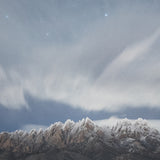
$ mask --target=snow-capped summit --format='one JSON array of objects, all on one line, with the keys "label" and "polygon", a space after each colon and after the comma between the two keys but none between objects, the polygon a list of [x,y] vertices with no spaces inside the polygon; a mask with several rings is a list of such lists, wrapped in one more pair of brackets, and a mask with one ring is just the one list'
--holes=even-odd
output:
[{"label": "snow-capped summit", "polygon": [[147,121],[140,118],[136,120],[135,121],[126,119],[120,120],[116,125],[112,127],[112,131],[117,135],[117,134],[120,135],[122,134],[123,135],[136,137],[134,136],[146,136],[150,135],[152,136],[159,135],[159,134],[158,130],[155,129],[150,126]]}]

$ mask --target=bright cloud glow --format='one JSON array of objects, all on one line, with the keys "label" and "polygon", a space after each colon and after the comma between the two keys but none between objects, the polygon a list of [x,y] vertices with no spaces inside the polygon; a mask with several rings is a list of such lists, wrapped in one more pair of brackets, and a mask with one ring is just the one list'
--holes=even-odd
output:
[{"label": "bright cloud glow", "polygon": [[[111,117],[108,119],[94,121],[95,123],[96,124],[102,127],[112,127],[114,126],[119,122],[125,119],[121,119],[116,117]],[[32,130],[33,129],[37,130],[38,132],[41,129],[45,130],[46,129],[50,126],[41,125],[29,124],[27,125],[26,125],[21,128],[20,129],[28,132]],[[151,127],[157,129],[159,132],[160,130],[160,125],[159,127],[160,121],[160,120],[146,120],[147,124]],[[133,123],[138,119],[127,119],[132,123]]]},{"label": "bright cloud glow", "polygon": [[[109,126],[110,127],[114,126],[119,122],[122,120],[125,120],[123,119],[118,118],[116,117],[110,117],[112,118],[101,120],[99,120],[95,121],[96,124],[103,127],[105,126]],[[160,120],[146,120],[147,124],[151,127],[157,129],[159,132],[160,130],[160,125],[159,127],[160,121]],[[136,119],[132,120],[134,119],[129,119],[130,122],[133,123],[137,120]]]},{"label": "bright cloud glow", "polygon": [[41,129],[45,130],[47,127],[48,126],[42,125],[41,125],[30,124],[26,125],[19,129],[22,130],[29,132],[33,129],[39,131]]}]

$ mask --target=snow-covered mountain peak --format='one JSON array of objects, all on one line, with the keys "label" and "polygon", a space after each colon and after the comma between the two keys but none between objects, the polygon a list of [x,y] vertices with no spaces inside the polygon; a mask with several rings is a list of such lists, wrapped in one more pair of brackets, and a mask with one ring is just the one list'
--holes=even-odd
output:
[{"label": "snow-covered mountain peak", "polygon": [[63,124],[63,128],[62,126],[63,130],[64,130],[72,128],[75,124],[75,122],[69,119]]},{"label": "snow-covered mountain peak", "polygon": [[88,118],[86,118],[78,122],[74,122],[68,119],[65,123],[58,122],[53,124],[45,130],[41,130],[37,131],[33,129],[29,132],[21,131],[17,131],[10,133],[4,132],[0,134],[0,151],[11,152],[16,153],[16,152],[28,155],[28,154],[33,153],[45,152],[49,150],[63,149],[66,148],[75,151],[79,153],[80,149],[82,154],[83,152],[90,153],[94,151],[98,154],[99,152],[104,153],[108,149],[109,154],[112,154],[111,150],[115,151],[118,156],[119,150],[126,154],[135,153],[141,154],[139,155],[146,154],[150,157],[156,156],[160,156],[160,136],[159,132],[155,129],[151,128],[146,120],[140,119],[134,121],[132,120],[125,119],[117,122],[117,124],[111,127],[104,126],[104,127],[98,125],[94,122]]},{"label": "snow-covered mountain peak", "polygon": [[148,120],[145,120],[140,118],[136,120],[132,120],[124,119],[119,121],[116,125],[112,127],[112,133],[118,138],[122,137],[123,138],[125,137],[139,139],[144,139],[142,138],[148,136],[155,137],[155,136],[159,137],[159,133],[158,130],[155,129],[151,127],[147,121]]}]

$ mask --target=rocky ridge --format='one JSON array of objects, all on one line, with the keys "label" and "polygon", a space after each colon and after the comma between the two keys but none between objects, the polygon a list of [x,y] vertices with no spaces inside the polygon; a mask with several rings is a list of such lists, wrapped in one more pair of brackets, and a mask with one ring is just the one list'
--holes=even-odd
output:
[{"label": "rocky ridge", "polygon": [[38,130],[40,131],[32,130],[29,132],[19,130],[11,133],[5,132],[0,133],[0,160],[38,160],[42,159],[51,160],[69,160],[73,159],[82,160],[123,160],[133,159],[148,160],[160,160],[160,133],[156,129],[152,128],[148,125],[147,121],[140,119],[133,122],[126,119],[119,122],[114,126],[110,127],[103,127],[96,125],[93,121],[87,118],[76,123],[68,119],[64,124],[60,122],[55,123],[45,130]]}]

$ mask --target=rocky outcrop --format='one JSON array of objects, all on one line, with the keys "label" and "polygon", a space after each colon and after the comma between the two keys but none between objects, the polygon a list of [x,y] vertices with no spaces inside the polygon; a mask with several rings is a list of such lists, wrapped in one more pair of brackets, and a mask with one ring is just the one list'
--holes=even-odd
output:
[{"label": "rocky outcrop", "polygon": [[12,133],[0,133],[0,160],[40,160],[70,160],[74,159],[79,160],[119,160],[139,160],[137,159],[144,160],[159,160],[160,154],[160,133],[155,129],[149,127],[146,121],[139,119],[134,122],[132,122],[126,119],[120,122],[116,125],[112,127],[101,127],[97,125],[92,121],[88,118],[76,123],[68,119],[64,124],[60,122],[55,123],[45,130],[38,130],[40,131],[33,130],[29,132],[21,131],[16,131]]}]

